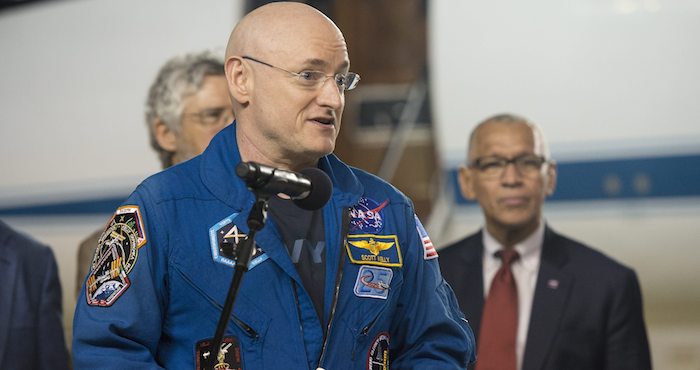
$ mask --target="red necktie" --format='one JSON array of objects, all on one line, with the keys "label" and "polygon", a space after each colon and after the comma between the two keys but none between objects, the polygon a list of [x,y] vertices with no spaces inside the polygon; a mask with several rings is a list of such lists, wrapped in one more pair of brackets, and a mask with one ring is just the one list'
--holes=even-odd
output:
[{"label": "red necktie", "polygon": [[479,336],[476,370],[516,370],[516,340],[518,317],[518,300],[516,284],[511,271],[511,263],[518,258],[518,254],[515,250],[507,249],[495,253],[502,261],[501,267],[493,278],[487,298],[484,305]]}]

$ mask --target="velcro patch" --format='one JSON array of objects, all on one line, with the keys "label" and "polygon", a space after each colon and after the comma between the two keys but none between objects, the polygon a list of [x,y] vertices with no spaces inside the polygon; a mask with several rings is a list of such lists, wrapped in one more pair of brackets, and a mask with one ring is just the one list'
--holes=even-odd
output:
[{"label": "velcro patch", "polygon": [[[236,261],[235,254],[239,244],[248,236],[244,233],[232,222],[240,213],[234,213],[217,223],[209,229],[210,249],[211,247],[212,257],[214,261],[234,268]],[[248,265],[249,270],[266,260],[269,257],[256,245],[254,253]]]},{"label": "velcro patch", "polygon": [[132,270],[138,255],[138,249],[145,244],[147,240],[138,206],[124,206],[118,208],[98,242],[98,246],[92,261],[91,270],[86,285],[86,297],[88,305],[107,307],[112,305],[126,290],[131,285],[127,274]]},{"label": "velcro patch", "polygon": [[418,233],[420,237],[423,248],[423,252],[424,260],[428,260],[430,259],[437,258],[438,254],[427,232],[423,226],[417,215],[414,214],[415,222]]},{"label": "velcro patch", "polygon": [[350,232],[378,233],[384,228],[384,214],[383,210],[389,203],[388,199],[381,203],[381,204],[370,198],[365,197],[361,197],[357,205],[354,206],[350,211],[351,220],[350,221]]},{"label": "velcro patch", "polygon": [[346,248],[350,261],[355,264],[361,264],[392,267],[402,267],[402,257],[398,240],[397,235],[355,234],[347,236]]},{"label": "velcro patch", "polygon": [[360,267],[354,289],[355,295],[362,297],[387,299],[390,287],[391,281],[393,277],[393,271],[389,268],[364,265]]},{"label": "velcro patch", "polygon": [[382,332],[377,335],[373,341],[368,351],[367,366],[367,370],[389,370],[389,344],[390,338],[388,333]]},{"label": "velcro patch", "polygon": [[[221,339],[220,351],[214,354],[210,353],[213,339],[207,339],[197,342],[195,349],[196,370],[207,370],[211,369],[222,370],[242,370],[241,349],[238,339],[232,336],[226,336]],[[213,362],[213,368],[209,362],[212,356],[216,356]]]}]

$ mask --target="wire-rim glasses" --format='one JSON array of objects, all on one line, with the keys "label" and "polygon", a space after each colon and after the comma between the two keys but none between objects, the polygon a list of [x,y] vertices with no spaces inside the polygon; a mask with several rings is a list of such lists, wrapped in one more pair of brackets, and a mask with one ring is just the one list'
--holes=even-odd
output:
[{"label": "wire-rim glasses", "polygon": [[246,59],[258,63],[287,73],[296,77],[298,81],[302,86],[316,88],[322,86],[329,78],[333,78],[335,83],[341,91],[353,90],[358,84],[361,78],[360,78],[359,74],[353,72],[341,73],[337,73],[334,75],[326,75],[324,72],[311,70],[306,70],[299,72],[293,72],[249,56],[241,56],[242,59]]}]

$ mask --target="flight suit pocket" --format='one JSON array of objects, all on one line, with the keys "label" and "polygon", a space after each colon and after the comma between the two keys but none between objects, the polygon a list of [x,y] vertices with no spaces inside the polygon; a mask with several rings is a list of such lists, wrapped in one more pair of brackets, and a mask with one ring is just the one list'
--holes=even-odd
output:
[{"label": "flight suit pocket", "polygon": [[[353,314],[346,317],[345,324],[352,334],[354,339],[353,343],[352,356],[353,361],[359,360],[365,360],[366,355],[372,350],[373,340],[380,337],[388,343],[390,327],[395,309],[396,301],[402,285],[403,281],[401,274],[395,274],[392,279],[386,299],[361,297],[356,294],[355,301],[358,305]],[[358,281],[363,277],[359,274]]]},{"label": "flight suit pocket", "polygon": [[[175,267],[175,277],[172,282],[173,290],[178,292],[178,298],[171,300],[170,307],[177,309],[177,314],[171,315],[173,328],[192,327],[188,336],[199,340],[195,346],[195,357],[198,358],[200,351],[196,347],[202,341],[212,341],[223,310],[223,304],[199,287],[186,273]],[[236,338],[223,344],[239,347],[232,347],[228,349],[229,353],[239,353],[244,368],[257,368],[262,366],[262,346],[272,318],[264,310],[243,294],[239,293],[236,297],[233,311],[228,321],[224,336]],[[192,317],[201,317],[204,319],[194,323]]]}]

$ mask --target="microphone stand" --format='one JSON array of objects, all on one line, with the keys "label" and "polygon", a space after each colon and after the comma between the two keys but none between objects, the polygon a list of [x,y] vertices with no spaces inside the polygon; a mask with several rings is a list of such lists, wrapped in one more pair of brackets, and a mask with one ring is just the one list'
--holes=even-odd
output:
[{"label": "microphone stand", "polygon": [[211,355],[209,363],[214,370],[215,359],[223,362],[225,354],[221,347],[221,342],[230,317],[235,299],[244,273],[247,272],[249,263],[255,250],[255,243],[254,238],[257,232],[264,227],[267,216],[267,212],[269,196],[262,191],[259,192],[251,189],[255,193],[256,199],[247,219],[247,225],[249,229],[248,235],[234,251],[236,258],[236,262],[233,277],[219,321],[217,326],[210,353]]}]

